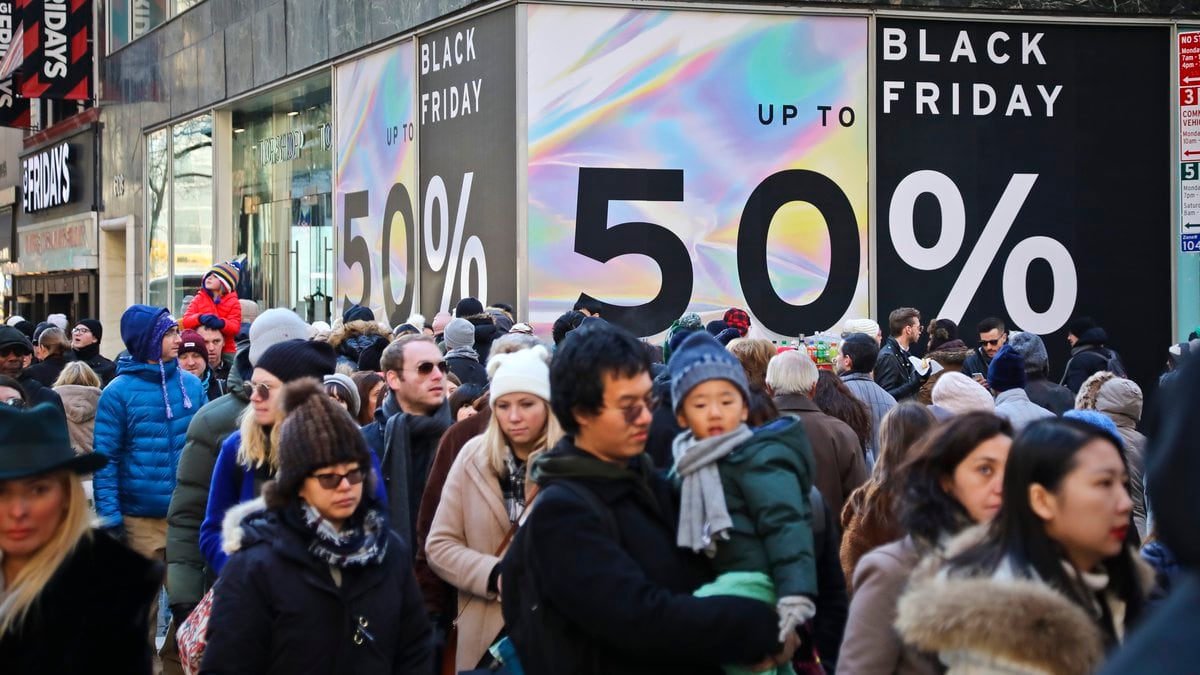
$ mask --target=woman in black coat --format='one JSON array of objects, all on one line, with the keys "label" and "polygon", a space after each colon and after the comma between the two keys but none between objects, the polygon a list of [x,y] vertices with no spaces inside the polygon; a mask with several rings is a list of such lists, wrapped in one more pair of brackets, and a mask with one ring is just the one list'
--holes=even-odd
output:
[{"label": "woman in black coat", "polygon": [[10,674],[41,673],[71,674],[100,672],[149,673],[152,665],[148,625],[149,609],[162,578],[162,568],[105,535],[95,534],[90,525],[92,515],[78,474],[96,471],[108,461],[102,453],[76,456],[70,446],[65,416],[49,403],[30,410],[0,403],[0,499],[0,672]]},{"label": "woman in black coat", "polygon": [[330,399],[315,380],[305,379],[288,384],[281,394],[285,417],[280,429],[277,479],[264,485],[263,498],[228,510],[224,526],[224,547],[231,555],[216,585],[201,673],[302,673],[323,674],[426,673],[432,670],[432,629],[426,617],[405,544],[386,526],[386,512],[363,486],[375,480],[369,453],[356,424],[344,408]]}]

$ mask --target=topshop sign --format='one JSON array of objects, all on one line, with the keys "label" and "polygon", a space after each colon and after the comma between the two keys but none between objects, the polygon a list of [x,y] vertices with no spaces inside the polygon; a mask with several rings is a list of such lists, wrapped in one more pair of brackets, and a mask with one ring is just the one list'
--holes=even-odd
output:
[{"label": "topshop sign", "polygon": [[73,197],[71,175],[72,158],[71,145],[64,143],[27,157],[22,161],[23,171],[22,193],[23,197],[23,208],[26,213],[32,213],[56,207],[71,202]]}]

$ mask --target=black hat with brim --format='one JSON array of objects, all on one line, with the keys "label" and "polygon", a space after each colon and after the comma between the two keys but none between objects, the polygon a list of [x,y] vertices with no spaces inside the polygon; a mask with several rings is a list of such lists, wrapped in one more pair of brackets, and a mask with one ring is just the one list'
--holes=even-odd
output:
[{"label": "black hat with brim", "polygon": [[93,453],[76,456],[70,445],[66,419],[63,412],[52,404],[44,403],[29,410],[0,404],[0,436],[4,441],[0,446],[0,480],[21,479],[60,470],[69,470],[80,474],[91,473],[103,467],[109,461],[105,454]]}]

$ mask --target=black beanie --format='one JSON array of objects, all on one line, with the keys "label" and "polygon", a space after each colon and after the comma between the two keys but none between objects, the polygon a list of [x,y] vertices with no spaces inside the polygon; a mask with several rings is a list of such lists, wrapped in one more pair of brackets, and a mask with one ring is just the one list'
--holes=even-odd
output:
[{"label": "black beanie", "polygon": [[305,377],[310,377],[319,379],[334,372],[336,367],[336,355],[329,343],[296,339],[280,342],[272,346],[259,356],[254,366],[266,370],[285,383]]},{"label": "black beanie", "polygon": [[455,310],[455,317],[460,318],[464,318],[484,313],[484,308],[481,302],[477,299],[473,297],[467,297],[461,299],[457,304]]},{"label": "black beanie", "polygon": [[95,338],[97,342],[101,341],[102,339],[103,328],[101,323],[94,319],[83,319],[78,322],[78,325],[82,325],[88,328]]},{"label": "black beanie", "polygon": [[375,321],[375,316],[373,312],[370,308],[360,305],[354,305],[346,310],[343,315],[343,324],[358,320],[367,321]]},{"label": "black beanie", "polygon": [[369,501],[374,491],[371,456],[359,426],[342,405],[332,400],[316,379],[304,378],[289,384],[282,389],[280,403],[285,416],[280,425],[277,450],[279,465],[274,484],[265,485],[263,491],[269,506],[274,508],[289,503],[295,499],[305,478],[318,469],[341,463],[357,462],[369,476],[364,485],[364,501]]}]

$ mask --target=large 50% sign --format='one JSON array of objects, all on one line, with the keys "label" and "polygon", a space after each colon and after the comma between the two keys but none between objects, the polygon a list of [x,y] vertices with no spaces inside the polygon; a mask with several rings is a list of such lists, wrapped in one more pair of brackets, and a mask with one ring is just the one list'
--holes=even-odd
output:
[{"label": "large 50% sign", "polygon": [[[441,176],[434,175],[427,184],[423,201],[423,239],[426,262],[435,273],[447,269],[439,309],[445,311],[449,306],[457,276],[461,298],[472,295],[487,303],[487,268],[483,244],[477,236],[463,238],[474,172],[465,172],[456,207],[451,212],[449,192]],[[417,252],[416,230],[410,194],[406,186],[398,182],[391,187],[385,202],[382,224],[382,280],[385,314],[392,325],[403,321],[410,306],[414,309],[415,281],[417,270]],[[369,305],[373,296],[370,248],[365,237],[352,233],[352,221],[369,217],[369,189],[346,193],[342,204],[343,259],[348,268],[359,264],[363,278],[362,293],[356,304]],[[406,273],[395,273],[391,253],[397,247],[407,248]],[[471,293],[469,270],[474,264],[477,290]],[[347,307],[355,303],[347,296],[343,300]],[[454,216],[453,230],[450,225],[452,212]],[[415,236],[408,242],[410,232]]]},{"label": "large 50% sign", "polygon": [[[784,336],[834,325],[845,312],[855,292],[861,257],[857,222],[845,192],[827,176],[811,170],[794,169],[771,174],[754,189],[743,208],[737,242],[738,277],[748,307],[767,329]],[[652,300],[637,307],[602,303],[604,316],[642,335],[659,333],[686,310],[692,294],[694,269],[686,245],[663,225],[637,221],[608,226],[608,202],[617,200],[646,201],[683,201],[683,170],[580,168],[578,189],[575,252],[603,263],[625,254],[642,254],[654,259],[662,272],[670,271],[672,283],[663,283]],[[936,171],[917,171],[902,180],[893,194],[889,214],[892,242],[901,258],[917,270],[941,269],[953,259],[964,242],[966,218],[961,194],[951,179]],[[1075,305],[1078,282],[1072,258],[1060,241],[1039,235],[1019,242],[1006,261],[1002,289],[1008,312],[1016,324],[1029,331],[1046,335],[1066,323]],[[782,206],[792,201],[810,203],[824,216],[830,239],[830,272],[822,293],[813,302],[800,306],[789,304],[776,294],[768,274],[767,242],[772,218]],[[1035,181],[1037,174],[1014,174],[938,315],[960,322]],[[942,232],[935,246],[924,248],[915,238],[913,215],[916,199],[930,193],[941,204]],[[1049,262],[1054,278],[1054,295],[1048,310],[1034,311],[1025,292],[1026,277],[1034,259]],[[579,299],[596,300],[584,291]]]}]

